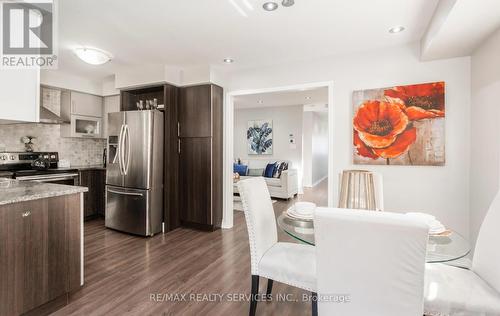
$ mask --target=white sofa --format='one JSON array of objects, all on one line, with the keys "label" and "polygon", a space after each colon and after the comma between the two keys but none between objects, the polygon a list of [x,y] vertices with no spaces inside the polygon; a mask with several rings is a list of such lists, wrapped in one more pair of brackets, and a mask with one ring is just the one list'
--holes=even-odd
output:
[{"label": "white sofa", "polygon": [[[266,183],[271,197],[279,198],[284,199],[288,199],[293,197],[298,194],[298,179],[297,170],[292,168],[292,162],[285,160],[280,160],[288,162],[288,170],[284,170],[281,174],[281,178],[269,178],[263,177]],[[268,163],[272,163],[279,160],[270,160],[254,159],[252,160],[242,160],[241,164],[247,165],[249,169],[265,169]],[[236,183],[233,187],[233,193],[239,193]],[[254,176],[240,176],[240,179],[246,179]]]}]

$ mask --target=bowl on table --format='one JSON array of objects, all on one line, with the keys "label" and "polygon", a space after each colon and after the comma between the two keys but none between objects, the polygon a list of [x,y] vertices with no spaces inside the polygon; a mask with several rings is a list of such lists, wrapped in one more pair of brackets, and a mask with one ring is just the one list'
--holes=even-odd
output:
[{"label": "bowl on table", "polygon": [[297,202],[291,207],[287,210],[287,214],[291,217],[299,219],[307,220],[311,220],[313,219],[314,211],[316,208],[316,204],[315,204],[311,202]]}]

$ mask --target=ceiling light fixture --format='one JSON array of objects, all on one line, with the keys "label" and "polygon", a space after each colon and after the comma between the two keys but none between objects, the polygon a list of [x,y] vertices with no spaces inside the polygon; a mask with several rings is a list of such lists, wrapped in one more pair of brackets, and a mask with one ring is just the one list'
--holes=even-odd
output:
[{"label": "ceiling light fixture", "polygon": [[275,2],[267,2],[263,4],[263,9],[267,11],[273,11],[277,9],[278,8],[278,4]]},{"label": "ceiling light fixture", "polygon": [[230,58],[226,58],[222,61],[224,61],[224,63],[230,64],[234,62],[234,59]]},{"label": "ceiling light fixture", "polygon": [[83,61],[89,64],[94,65],[101,65],[106,63],[110,61],[113,57],[111,54],[99,49],[93,48],[79,47],[81,48],[76,48],[74,49],[74,53]]},{"label": "ceiling light fixture", "polygon": [[286,7],[290,7],[294,5],[295,4],[294,0],[283,0],[282,2],[282,6]]},{"label": "ceiling light fixture", "polygon": [[397,26],[393,27],[389,29],[389,33],[396,34],[394,33],[399,33],[405,30],[405,27],[401,26]]},{"label": "ceiling light fixture", "polygon": [[265,102],[263,100],[259,100],[257,101],[259,104],[263,104]]},{"label": "ceiling light fixture", "polygon": [[305,98],[306,100],[310,100],[312,98],[310,96],[306,96]]}]

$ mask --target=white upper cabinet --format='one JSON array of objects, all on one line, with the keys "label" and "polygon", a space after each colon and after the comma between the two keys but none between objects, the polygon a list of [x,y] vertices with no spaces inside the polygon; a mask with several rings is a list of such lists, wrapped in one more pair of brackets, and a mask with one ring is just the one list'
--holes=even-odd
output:
[{"label": "white upper cabinet", "polygon": [[103,99],[102,97],[89,94],[72,91],[71,94],[71,114],[74,115],[88,116],[97,117],[102,117],[103,113]]},{"label": "white upper cabinet", "polygon": [[107,119],[108,113],[120,112],[120,96],[118,95],[114,95],[112,96],[108,96],[104,97],[103,118],[103,124],[102,135],[103,139],[108,137],[107,128]]},{"label": "white upper cabinet", "polygon": [[23,122],[38,122],[39,118],[40,78],[39,69],[0,69],[0,123]]},{"label": "white upper cabinet", "polygon": [[103,137],[103,97],[93,95],[69,90],[63,90],[61,93],[61,115],[64,120],[71,123],[61,125],[61,137],[67,137],[94,138],[99,138]]}]

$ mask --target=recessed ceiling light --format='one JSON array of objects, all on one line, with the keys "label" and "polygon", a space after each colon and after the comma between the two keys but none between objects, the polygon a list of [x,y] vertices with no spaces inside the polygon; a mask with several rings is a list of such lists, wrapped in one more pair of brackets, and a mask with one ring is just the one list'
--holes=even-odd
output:
[{"label": "recessed ceiling light", "polygon": [[222,61],[224,61],[224,63],[230,64],[234,62],[234,59],[230,58],[226,58]]},{"label": "recessed ceiling light", "polygon": [[312,98],[310,96],[306,96],[305,98],[306,100],[310,100]]},{"label": "recessed ceiling light", "polygon": [[295,0],[283,0],[282,3],[283,6],[285,7],[289,7],[293,6],[295,2],[293,1]]},{"label": "recessed ceiling light", "polygon": [[393,34],[398,33],[399,33],[405,30],[405,27],[401,26],[396,26],[391,28],[390,27],[389,32]]},{"label": "recessed ceiling light", "polygon": [[80,48],[76,48],[74,49],[74,53],[83,61],[89,64],[96,65],[101,65],[106,63],[110,61],[113,57],[111,54],[99,49],[94,48],[90,48],[82,47]]},{"label": "recessed ceiling light", "polygon": [[259,104],[263,104],[265,102],[263,100],[259,100],[257,101]]},{"label": "recessed ceiling light", "polygon": [[278,4],[275,2],[267,2],[263,4],[263,9],[267,11],[273,11],[277,9],[278,8]]}]

